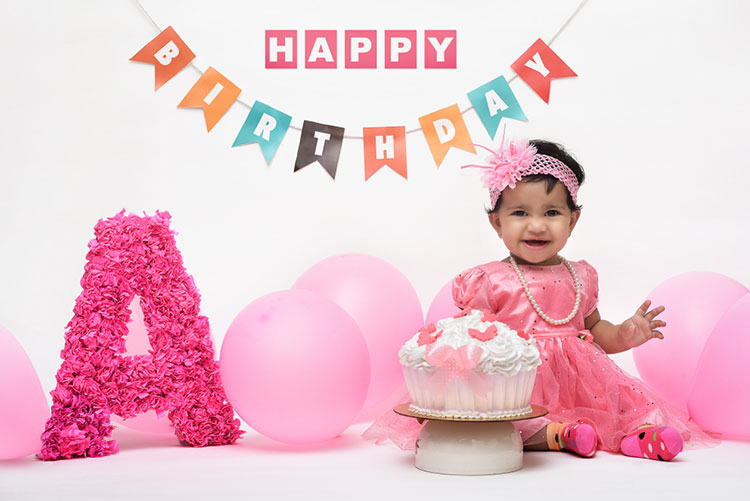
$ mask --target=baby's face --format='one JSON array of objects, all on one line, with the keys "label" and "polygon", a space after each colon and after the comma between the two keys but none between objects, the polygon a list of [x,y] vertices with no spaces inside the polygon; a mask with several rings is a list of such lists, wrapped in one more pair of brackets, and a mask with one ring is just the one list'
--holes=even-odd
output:
[{"label": "baby's face", "polygon": [[560,263],[557,254],[565,245],[580,215],[580,211],[571,211],[566,202],[567,192],[563,184],[558,182],[550,193],[546,193],[546,182],[521,182],[516,184],[516,188],[506,188],[502,193],[501,207],[497,212],[489,215],[490,222],[502,239],[505,245],[520,263],[546,265]]}]

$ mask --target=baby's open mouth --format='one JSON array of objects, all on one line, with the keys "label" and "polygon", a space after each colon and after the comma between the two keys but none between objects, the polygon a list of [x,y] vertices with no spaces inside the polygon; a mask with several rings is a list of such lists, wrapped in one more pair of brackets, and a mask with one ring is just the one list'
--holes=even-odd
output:
[{"label": "baby's open mouth", "polygon": [[546,245],[549,241],[545,240],[524,240],[523,242],[527,245],[531,247],[542,247]]}]

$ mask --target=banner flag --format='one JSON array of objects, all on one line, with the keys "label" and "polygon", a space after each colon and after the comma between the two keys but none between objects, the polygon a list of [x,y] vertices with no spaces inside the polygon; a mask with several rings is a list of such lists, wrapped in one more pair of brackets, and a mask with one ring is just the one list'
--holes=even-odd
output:
[{"label": "banner flag", "polygon": [[335,179],[336,171],[344,136],[344,128],[305,120],[303,123],[297,155],[295,162],[294,173],[316,161],[326,170],[331,177]]},{"label": "banner flag", "polygon": [[140,50],[140,51],[130,58],[131,61],[142,62],[155,65],[155,91],[172,78],[195,58],[194,54],[180,37],[176,33],[172,27],[170,25]]},{"label": "banner flag", "polygon": [[407,180],[406,145],[406,134],[404,126],[395,126],[393,127],[363,127],[364,160],[365,170],[365,181],[381,168],[387,166]]},{"label": "banner flag", "polygon": [[436,165],[439,167],[451,147],[455,147],[472,153],[476,153],[474,146],[460,110],[457,103],[419,118],[419,121]]},{"label": "banner flag", "polygon": [[261,102],[256,100],[253,105],[247,117],[232,146],[237,146],[255,143],[259,144],[268,165],[271,161],[291,123],[291,116]]},{"label": "banner flag", "polygon": [[504,117],[524,121],[528,120],[504,76],[501,76],[471,91],[467,95],[480,119],[488,133],[490,138],[494,138],[502,118]]},{"label": "banner flag", "polygon": [[569,67],[562,60],[555,52],[540,39],[539,39],[510,66],[548,105],[551,84],[551,80],[557,78],[574,77],[578,75]]},{"label": "banner flag", "polygon": [[188,92],[179,104],[177,108],[186,108],[199,107],[203,109],[207,128],[209,132],[227,111],[241,93],[241,89],[234,84],[212,67],[208,67],[200,78]]}]

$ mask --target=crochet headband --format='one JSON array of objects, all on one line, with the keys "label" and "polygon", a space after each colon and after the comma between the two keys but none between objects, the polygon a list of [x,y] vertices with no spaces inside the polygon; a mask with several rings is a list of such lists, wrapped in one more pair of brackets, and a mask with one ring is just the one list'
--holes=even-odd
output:
[{"label": "crochet headband", "polygon": [[553,157],[542,154],[538,154],[536,148],[526,140],[512,140],[507,144],[496,151],[481,145],[475,145],[488,151],[493,155],[487,159],[487,165],[465,165],[460,168],[473,167],[484,169],[482,180],[490,192],[491,204],[493,209],[503,190],[508,187],[515,188],[516,184],[522,177],[537,174],[545,174],[553,176],[563,184],[571,195],[573,203],[577,205],[578,180],[572,170],[563,162]]}]

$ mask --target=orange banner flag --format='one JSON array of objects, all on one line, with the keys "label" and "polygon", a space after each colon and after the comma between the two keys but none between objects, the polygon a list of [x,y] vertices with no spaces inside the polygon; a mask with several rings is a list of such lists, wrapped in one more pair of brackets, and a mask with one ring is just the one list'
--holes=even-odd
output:
[{"label": "orange banner flag", "polygon": [[405,126],[396,126],[394,127],[363,127],[364,160],[365,170],[365,181],[381,168],[387,166],[407,180],[406,147]]},{"label": "orange banner flag", "polygon": [[469,133],[457,104],[455,104],[419,118],[420,125],[437,166],[439,167],[451,147],[455,147],[472,153],[476,153]]},{"label": "orange banner flag", "polygon": [[208,68],[185,96],[178,106],[180,108],[187,108],[198,107],[203,108],[207,129],[209,133],[241,93],[241,89],[212,67]]},{"label": "orange banner flag", "polygon": [[155,90],[158,90],[161,86],[172,78],[182,69],[195,58],[194,54],[176,33],[172,27],[169,26],[158,35],[133,56],[129,59],[132,61],[142,62],[155,65]]}]

